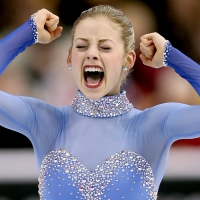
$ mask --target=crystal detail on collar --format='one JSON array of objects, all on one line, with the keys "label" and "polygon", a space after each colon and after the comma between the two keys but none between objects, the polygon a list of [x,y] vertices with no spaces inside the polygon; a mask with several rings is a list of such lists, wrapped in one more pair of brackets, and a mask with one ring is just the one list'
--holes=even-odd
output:
[{"label": "crystal detail on collar", "polygon": [[97,100],[91,100],[86,97],[85,96],[85,95],[78,90],[76,93],[75,99],[72,102],[72,106],[76,111],[78,113],[86,116],[95,117],[112,117],[122,115],[130,110],[133,106],[129,101],[126,96],[126,91],[121,91],[120,94],[112,96],[105,96]]}]

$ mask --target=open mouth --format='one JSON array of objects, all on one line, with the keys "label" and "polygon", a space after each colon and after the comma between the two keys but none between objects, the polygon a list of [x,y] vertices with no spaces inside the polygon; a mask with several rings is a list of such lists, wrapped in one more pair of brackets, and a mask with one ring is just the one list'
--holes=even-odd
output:
[{"label": "open mouth", "polygon": [[104,76],[104,72],[102,68],[98,67],[93,67],[89,66],[91,67],[85,67],[84,69],[84,73],[85,85],[88,87],[92,88],[96,88],[100,86],[102,82]]}]

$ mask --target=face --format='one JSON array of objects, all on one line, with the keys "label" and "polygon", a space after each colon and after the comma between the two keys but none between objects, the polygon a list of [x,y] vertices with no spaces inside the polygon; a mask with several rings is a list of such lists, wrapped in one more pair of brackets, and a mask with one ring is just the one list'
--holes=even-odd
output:
[{"label": "face", "polygon": [[75,30],[73,44],[72,48],[69,51],[67,62],[69,66],[72,66],[72,70],[75,81],[77,85],[80,90],[87,98],[92,99],[98,99],[104,96],[113,95],[119,94],[120,90],[120,86],[123,78],[125,77],[125,73],[122,68],[125,64],[129,68],[133,66],[135,58],[135,54],[133,51],[126,55],[125,56],[124,50],[124,46],[123,42],[120,37],[121,28],[117,25],[105,17],[99,17],[87,18],[81,21],[77,26]]}]

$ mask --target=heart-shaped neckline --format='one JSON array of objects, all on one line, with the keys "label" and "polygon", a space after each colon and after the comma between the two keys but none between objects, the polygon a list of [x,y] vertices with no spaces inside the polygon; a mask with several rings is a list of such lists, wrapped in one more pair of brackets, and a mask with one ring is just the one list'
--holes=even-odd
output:
[{"label": "heart-shaped neckline", "polygon": [[157,192],[152,170],[150,166],[143,157],[131,151],[123,151],[116,153],[112,155],[108,158],[101,164],[96,166],[94,170],[90,171],[77,159],[69,152],[66,150],[61,149],[57,150],[54,150],[47,154],[44,159],[41,166],[39,181],[39,193],[41,197],[44,192],[46,182],[47,182],[46,178],[54,171],[59,171],[63,173],[68,179],[73,180],[73,186],[77,187],[79,192],[86,198],[92,199],[95,195],[97,197],[102,195],[107,187],[109,183],[111,183],[114,178],[116,182],[119,174],[124,173],[124,178],[129,178],[129,174],[132,173],[132,176],[137,176],[138,174],[141,178],[141,185],[146,188],[147,193],[151,196],[155,197],[157,196]]}]

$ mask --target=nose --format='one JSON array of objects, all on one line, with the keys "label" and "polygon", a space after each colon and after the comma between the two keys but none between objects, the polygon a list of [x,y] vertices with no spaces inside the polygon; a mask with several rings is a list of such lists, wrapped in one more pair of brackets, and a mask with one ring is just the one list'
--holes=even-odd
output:
[{"label": "nose", "polygon": [[97,49],[93,48],[89,48],[91,49],[88,49],[87,55],[87,59],[90,60],[98,60],[98,53]]},{"label": "nose", "polygon": [[87,55],[87,59],[90,60],[97,60],[98,59],[97,56],[93,55]]}]

